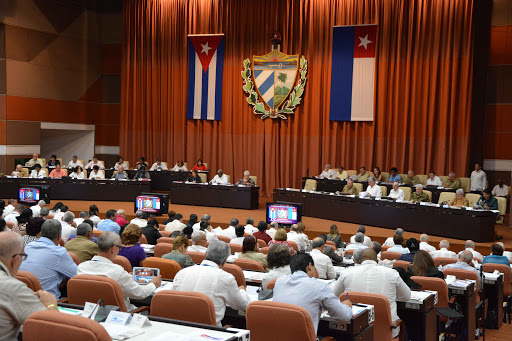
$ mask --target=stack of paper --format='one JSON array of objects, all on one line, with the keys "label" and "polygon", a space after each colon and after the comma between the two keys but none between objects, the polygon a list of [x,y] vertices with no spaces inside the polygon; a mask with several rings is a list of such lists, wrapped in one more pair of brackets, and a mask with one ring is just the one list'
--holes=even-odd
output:
[{"label": "stack of paper", "polygon": [[107,323],[100,323],[105,329],[113,340],[124,340],[141,334],[145,332],[141,329],[135,329],[120,325],[111,324]]},{"label": "stack of paper", "polygon": [[430,292],[420,291],[411,291],[411,296],[410,301],[423,302],[426,298],[430,296],[431,294]]}]

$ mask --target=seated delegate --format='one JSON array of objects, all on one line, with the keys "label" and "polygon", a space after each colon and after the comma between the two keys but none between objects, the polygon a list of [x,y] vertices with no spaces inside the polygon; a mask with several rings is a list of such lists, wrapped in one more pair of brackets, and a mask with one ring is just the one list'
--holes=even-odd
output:
[{"label": "seated delegate", "polygon": [[151,166],[150,171],[155,171],[168,170],[168,169],[165,163],[162,162],[160,158],[157,158],[156,162]]},{"label": "seated delegate", "polygon": [[198,174],[196,170],[192,170],[191,175],[190,174],[187,178],[187,182],[192,183],[200,183],[202,182],[201,179]]},{"label": "seated delegate", "polygon": [[246,170],[244,173],[244,177],[238,181],[237,185],[250,186],[255,186],[255,182],[250,178],[250,174],[249,171]]},{"label": "seated delegate", "polygon": [[171,170],[174,171],[184,171],[184,172],[188,171],[187,167],[185,165],[183,160],[179,160]]},{"label": "seated delegate", "polygon": [[206,171],[208,170],[201,159],[199,159],[192,169],[192,170],[201,171]]}]

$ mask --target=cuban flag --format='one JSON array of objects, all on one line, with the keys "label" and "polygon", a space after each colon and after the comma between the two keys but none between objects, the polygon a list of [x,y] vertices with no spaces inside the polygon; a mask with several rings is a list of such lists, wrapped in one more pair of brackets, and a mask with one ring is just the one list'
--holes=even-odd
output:
[{"label": "cuban flag", "polygon": [[187,115],[187,119],[221,120],[222,94],[223,70],[224,42],[224,34],[218,34],[214,35],[189,35],[189,46],[188,48],[189,64]]},{"label": "cuban flag", "polygon": [[330,116],[330,121],[373,121],[374,115],[375,87],[375,64],[377,29],[377,25],[362,25],[358,26],[341,26],[333,28],[332,62]]}]

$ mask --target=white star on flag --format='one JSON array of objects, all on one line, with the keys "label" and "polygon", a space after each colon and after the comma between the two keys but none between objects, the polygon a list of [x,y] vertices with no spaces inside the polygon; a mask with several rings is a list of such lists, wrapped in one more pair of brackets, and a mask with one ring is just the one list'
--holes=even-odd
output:
[{"label": "white star on flag", "polygon": [[211,48],[212,50],[212,48],[208,46],[208,42],[205,42],[207,43],[203,45],[202,43],[201,45],[202,49],[201,53],[206,53],[204,54],[208,55],[208,52]]},{"label": "white star on flag", "polygon": [[365,50],[367,50],[367,45],[373,41],[368,40],[368,33],[364,38],[360,37],[359,38],[361,42],[360,43],[358,46],[359,47],[364,46]]}]

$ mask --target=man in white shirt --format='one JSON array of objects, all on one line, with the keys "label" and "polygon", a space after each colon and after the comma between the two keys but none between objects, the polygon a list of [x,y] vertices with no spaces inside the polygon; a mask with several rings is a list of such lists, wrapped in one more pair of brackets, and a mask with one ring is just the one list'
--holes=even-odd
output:
[{"label": "man in white shirt", "polygon": [[136,218],[135,218],[130,221],[130,224],[134,224],[137,225],[142,228],[146,226],[147,226],[147,219],[149,216],[150,215],[140,210],[139,210],[137,211],[136,212]]},{"label": "man in white shirt", "polygon": [[193,227],[192,225],[193,231],[199,231],[201,229],[200,224],[203,221],[207,222],[209,227],[210,223],[211,217],[209,214],[204,214],[201,218],[201,220],[193,225]]},{"label": "man in white shirt", "polygon": [[77,229],[75,226],[72,226],[75,216],[73,212],[68,211],[66,212],[65,212],[61,220],[60,221],[62,228],[61,239],[65,242],[68,240],[71,235],[76,235]]},{"label": "man in white shirt", "polygon": [[509,196],[509,187],[506,185],[504,183],[502,179],[498,179],[498,184],[494,187],[492,191],[492,195],[500,197],[504,197],[508,198]]},{"label": "man in white shirt", "polygon": [[35,164],[39,164],[40,166],[44,166],[42,159],[40,159],[38,154],[36,153],[34,153],[33,156],[33,158],[29,160],[26,164],[28,166],[34,166]]},{"label": "man in white shirt", "polygon": [[393,187],[390,192],[388,196],[397,200],[398,201],[404,201],[405,197],[405,193],[404,192],[401,188],[400,190],[399,184],[398,182],[394,182],[392,186]]},{"label": "man in white shirt", "polygon": [[297,224],[292,224],[290,230],[287,234],[287,240],[290,241],[297,243],[300,252],[305,250],[307,245],[306,244],[305,240],[302,235],[299,235],[299,228]]},{"label": "man in white shirt", "polygon": [[12,222],[15,228],[18,224],[18,222],[16,218],[21,214],[23,207],[23,205],[21,204],[17,204],[12,212],[8,214],[4,217],[4,220],[7,222],[5,223]]},{"label": "man in white shirt", "polygon": [[2,217],[4,218],[15,210],[15,206],[16,200],[14,199],[9,199],[8,201],[8,205],[4,208]]},{"label": "man in white shirt", "polygon": [[245,231],[245,233],[247,233],[251,235],[255,232],[259,231],[258,230],[255,226],[254,228],[254,220],[252,217],[248,217],[246,220]]},{"label": "man in white shirt", "polygon": [[240,225],[238,226],[236,226],[235,229],[236,238],[232,239],[231,238],[230,244],[234,244],[243,245],[244,237],[244,232],[245,234],[244,227]]},{"label": "man in white shirt", "polygon": [[495,244],[499,244],[505,251],[503,251],[503,256],[507,257],[508,258],[510,263],[512,264],[512,252],[510,251],[506,251],[505,248],[504,244],[502,242],[498,242]]},{"label": "man in white shirt", "polygon": [[426,234],[421,234],[420,237],[420,245],[419,243],[420,250],[423,250],[428,252],[435,251],[436,251],[436,248],[433,246],[429,245],[429,236]]},{"label": "man in white shirt", "polygon": [[439,176],[436,175],[435,172],[431,171],[429,174],[429,179],[428,177],[426,185],[429,186],[442,187],[442,181]]},{"label": "man in white shirt", "polygon": [[174,217],[174,220],[165,225],[165,231],[173,232],[176,231],[183,231],[183,230],[186,226],[187,225],[183,223],[183,217],[180,213],[176,213]]},{"label": "man in white shirt", "polygon": [[275,235],[279,227],[277,222],[274,221],[274,222],[269,223],[270,227],[266,232],[272,239],[275,239]]},{"label": "man in white shirt", "polygon": [[87,211],[82,211],[79,213],[79,217],[74,219],[74,222],[76,225],[77,226],[83,223],[85,219],[88,219],[89,217],[89,212]]},{"label": "man in white shirt", "polygon": [[404,240],[403,236],[399,235],[395,235],[393,238],[394,246],[390,247],[387,251],[391,252],[395,252],[405,254],[410,253],[410,250],[402,246],[404,242]]},{"label": "man in white shirt", "polygon": [[68,168],[73,169],[79,166],[83,168],[84,168],[82,161],[78,160],[76,155],[73,155],[72,159],[68,164]]},{"label": "man in white shirt", "polygon": [[99,170],[99,166],[95,165],[93,166],[93,170],[90,172],[89,179],[98,179],[102,180],[106,178],[105,177],[103,172]]},{"label": "man in white shirt", "polygon": [[[344,271],[342,271],[339,278],[336,282],[333,289],[335,295],[339,297],[344,292],[352,292],[350,291],[371,293],[384,295],[388,300],[390,304],[392,321],[394,323],[399,319],[397,313],[397,301],[407,302],[411,296],[411,292],[409,288],[401,278],[398,272],[393,269],[383,266],[377,265],[377,255],[373,249],[364,249],[361,255],[362,262],[360,266],[348,268]],[[399,333],[399,328],[394,328],[392,337],[396,337]]]},{"label": "man in white shirt", "polygon": [[225,185],[229,183],[228,180],[227,175],[224,174],[222,170],[223,169],[219,169],[217,173],[214,178],[210,181],[210,185],[211,184]]},{"label": "man in white shirt", "polygon": [[95,166],[98,166],[99,169],[105,169],[104,163],[98,159],[96,155],[94,155],[91,161],[87,164],[85,168],[87,169],[91,169]]},{"label": "man in white shirt", "polygon": [[220,233],[220,235],[233,239],[237,237],[235,231],[235,227],[239,225],[239,223],[238,219],[231,219],[230,224],[229,226]]},{"label": "man in white shirt", "polygon": [[162,164],[161,159],[157,159],[155,163],[151,166],[150,171],[155,171],[168,170],[167,166],[163,163]]},{"label": "man in white shirt", "polygon": [[480,164],[476,162],[475,166],[475,170],[471,173],[470,181],[471,179],[471,186],[470,190],[473,192],[475,191],[480,192],[487,187],[487,179],[486,174],[481,168]]},{"label": "man in white shirt", "polygon": [[364,241],[362,242],[366,247],[370,247],[372,242],[371,238],[365,235],[366,230],[364,225],[359,225],[357,231],[356,235],[353,235],[350,239],[350,243],[356,243],[355,238],[359,232],[360,233],[363,234],[364,237]]},{"label": "man in white shirt", "polygon": [[33,167],[35,167],[32,171],[30,175],[30,178],[42,178],[46,177],[46,173],[42,168],[40,164],[37,164]]},{"label": "man in white shirt", "polygon": [[[384,243],[383,242],[382,246],[388,246],[390,247],[395,246],[394,242],[393,240],[394,236],[390,237],[388,237]],[[404,230],[401,228],[397,228],[394,235],[398,235],[403,236]]]},{"label": "man in white shirt", "polygon": [[40,215],[41,208],[45,206],[46,204],[47,203],[43,200],[39,200],[37,204],[30,207],[31,211],[32,209],[32,214],[33,218],[41,216]]},{"label": "man in white shirt", "polygon": [[[470,240],[467,240],[465,243],[465,249],[464,251],[467,250],[471,252],[473,256],[473,259],[480,263],[483,261],[483,256],[478,252],[474,250],[475,245],[474,241]],[[458,253],[459,258],[463,251],[461,251],[461,252]]]},{"label": "man in white shirt", "polygon": [[448,250],[450,245],[448,241],[446,240],[441,240],[439,244],[440,250],[432,251],[430,253],[433,258],[439,257],[448,258],[452,258],[457,259],[457,254],[454,252]]},{"label": "man in white shirt", "polygon": [[192,245],[187,248],[187,252],[197,252],[206,253],[207,247],[206,235],[204,231],[194,231],[191,236],[192,244]]},{"label": "man in white shirt", "polygon": [[353,237],[354,239],[352,243],[352,237],[351,240],[351,244],[347,245],[346,250],[359,249],[364,249],[369,247],[365,245],[364,246],[363,242],[365,238],[364,234],[360,232],[359,232],[354,236]]},{"label": "man in white shirt", "polygon": [[319,278],[324,279],[336,279],[336,272],[334,268],[331,260],[329,256],[323,254],[325,242],[321,237],[315,237],[312,242],[312,246],[313,250],[310,253],[311,257],[313,258],[316,269],[318,270]]},{"label": "man in white shirt", "polygon": [[77,275],[82,275],[82,274],[108,277],[116,281],[122,289],[125,303],[128,310],[133,310],[135,307],[131,305],[129,298],[138,299],[143,299],[153,294],[156,288],[160,287],[161,283],[161,275],[152,278],[150,283],[146,285],[140,285],[134,280],[131,274],[124,270],[122,266],[113,263],[121,247],[122,249],[120,236],[114,232],[108,231],[101,234],[98,241],[98,255],[93,257],[90,261],[83,262],[78,267]]},{"label": "man in white shirt", "polygon": [[244,310],[249,303],[250,299],[243,286],[239,287],[233,275],[222,270],[230,253],[230,248],[225,242],[219,241],[213,241],[209,246],[206,253],[206,258],[200,265],[188,267],[178,272],[174,278],[171,290],[184,291],[190,291],[202,293],[211,298],[215,308],[217,326],[221,326],[221,322],[224,317],[227,304],[234,310]]},{"label": "man in white shirt", "polygon": [[319,178],[332,179],[334,178],[335,174],[335,172],[331,169],[331,165],[330,164],[326,164],[324,169],[320,175],[319,174]]},{"label": "man in white shirt", "polygon": [[374,177],[369,177],[368,180],[368,186],[366,190],[366,196],[368,197],[373,196],[371,197],[381,198],[382,196],[382,192],[381,188],[377,185]]}]

